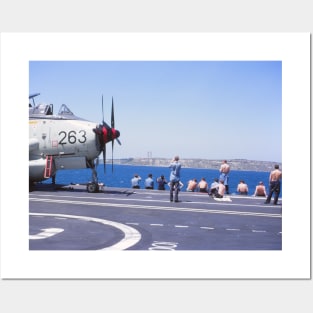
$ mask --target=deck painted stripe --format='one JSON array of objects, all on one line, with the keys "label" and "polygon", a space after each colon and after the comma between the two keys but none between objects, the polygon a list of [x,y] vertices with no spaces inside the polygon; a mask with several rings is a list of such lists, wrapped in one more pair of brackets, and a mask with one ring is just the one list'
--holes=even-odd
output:
[{"label": "deck painted stripe", "polygon": [[45,229],[40,229],[43,231],[35,235],[29,235],[29,239],[32,240],[39,240],[48,238],[58,234],[64,231],[64,229],[60,228],[49,228]]},{"label": "deck painted stripe", "polygon": [[91,202],[84,201],[64,200],[55,199],[55,200],[48,198],[49,199],[37,198],[29,198],[30,201],[38,202],[61,203],[65,204],[82,205],[90,206],[113,207],[129,208],[142,209],[159,210],[170,211],[193,212],[201,213],[220,214],[236,215],[245,216],[255,216],[275,218],[281,218],[282,216],[281,214],[269,213],[265,213],[237,211],[214,210],[206,209],[187,208],[179,207],[169,207],[141,205],[130,204],[118,203]]},{"label": "deck painted stripe", "polygon": [[[257,203],[259,204],[252,204],[234,203],[226,201],[224,202],[202,202],[192,201],[193,204],[198,204],[212,206],[226,206],[224,205],[230,206],[251,207],[258,207],[262,206],[263,207],[270,208],[281,209],[280,205],[263,204]],[[135,202],[156,202],[167,203],[170,201],[166,200],[145,199],[131,198],[124,198],[104,197],[102,197],[97,199],[102,200],[128,202],[134,201]],[[76,195],[74,196],[61,195],[43,194],[36,194],[36,197],[50,197],[65,198],[84,199],[89,199],[93,200],[98,198],[88,196],[81,196],[77,197]],[[260,199],[255,199],[255,197],[250,198],[254,200],[258,200]],[[232,199],[242,199],[237,197],[235,198]],[[121,193],[124,194],[126,193]],[[189,202],[184,202],[187,203]]]},{"label": "deck painted stripe", "polygon": [[83,221],[92,222],[96,222],[102,224],[111,226],[120,229],[125,235],[125,237],[119,242],[109,247],[104,248],[99,250],[124,250],[134,245],[139,242],[141,238],[141,234],[138,231],[131,227],[124,224],[119,223],[112,221],[96,218],[84,216],[79,216],[62,214],[34,213],[29,213],[29,215],[34,216],[40,216],[59,217],[73,219],[78,219]]}]

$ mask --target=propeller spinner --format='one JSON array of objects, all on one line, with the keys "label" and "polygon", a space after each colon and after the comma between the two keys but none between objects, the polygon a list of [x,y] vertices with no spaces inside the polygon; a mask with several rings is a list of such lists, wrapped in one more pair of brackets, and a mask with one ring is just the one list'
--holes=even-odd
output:
[{"label": "propeller spinner", "polygon": [[103,154],[104,170],[105,173],[106,157],[106,144],[111,141],[112,143],[112,172],[113,170],[113,154],[114,140],[118,140],[117,141],[121,146],[121,143],[118,138],[120,136],[120,132],[119,131],[115,129],[114,111],[113,96],[112,98],[111,119],[111,127],[104,121],[103,106],[103,94],[102,97],[102,124],[98,125],[95,129],[92,130],[96,133],[98,139],[99,147]]}]

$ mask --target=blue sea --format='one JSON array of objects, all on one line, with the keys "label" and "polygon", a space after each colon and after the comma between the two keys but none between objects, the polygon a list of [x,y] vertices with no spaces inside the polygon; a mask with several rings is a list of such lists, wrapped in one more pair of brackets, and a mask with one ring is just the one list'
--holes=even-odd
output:
[{"label": "blue sea", "polygon": [[[167,180],[169,180],[170,169],[166,167],[144,166],[118,165],[114,165],[113,172],[111,164],[107,164],[105,174],[102,165],[99,165],[97,169],[99,183],[103,183],[107,186],[114,187],[131,188],[131,183],[130,182],[135,173],[142,177],[141,188],[144,188],[144,179],[151,173],[155,179],[161,175],[164,175]],[[240,180],[244,180],[247,184],[249,189],[249,195],[254,195],[255,188],[259,181],[263,181],[268,191],[268,186],[269,172],[245,171],[241,171],[231,170],[229,177],[229,190],[230,194],[237,194],[236,189]],[[91,169],[79,169],[77,170],[60,170],[57,172],[56,179],[56,184],[85,184],[91,181]],[[214,179],[219,177],[219,170],[213,169],[186,168],[182,167],[181,174],[181,180],[185,186],[181,189],[185,192],[188,180],[195,178],[199,181],[203,176],[210,186]],[[51,183],[51,179],[47,179],[44,183]],[[282,190],[280,195],[282,197]]]}]

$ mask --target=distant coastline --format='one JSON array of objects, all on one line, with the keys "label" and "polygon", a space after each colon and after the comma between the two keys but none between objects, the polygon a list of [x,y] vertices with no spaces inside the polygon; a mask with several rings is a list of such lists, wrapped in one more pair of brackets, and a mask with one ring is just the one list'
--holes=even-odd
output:
[{"label": "distant coastline", "polygon": [[[264,161],[260,161],[243,159],[228,159],[227,161],[233,170],[252,171],[261,171],[268,172],[273,170],[275,164],[279,164],[281,169],[281,162]],[[121,159],[113,159],[114,164],[128,165],[141,166],[152,166],[167,167],[172,159],[164,158],[125,158]],[[219,169],[223,159],[216,159],[212,160],[206,159],[180,159],[182,166],[190,168],[218,169]],[[107,160],[107,163],[111,163],[111,160]]]}]

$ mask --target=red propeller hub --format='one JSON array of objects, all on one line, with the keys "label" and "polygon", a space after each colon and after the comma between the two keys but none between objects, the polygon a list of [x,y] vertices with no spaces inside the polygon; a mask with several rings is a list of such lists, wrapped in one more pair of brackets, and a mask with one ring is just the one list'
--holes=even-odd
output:
[{"label": "red propeller hub", "polygon": [[102,150],[105,144],[118,138],[119,136],[120,138],[120,132],[117,130],[113,128],[111,128],[107,125],[100,125],[96,127],[98,128],[93,129],[93,130],[98,136],[100,146],[100,150]]}]

